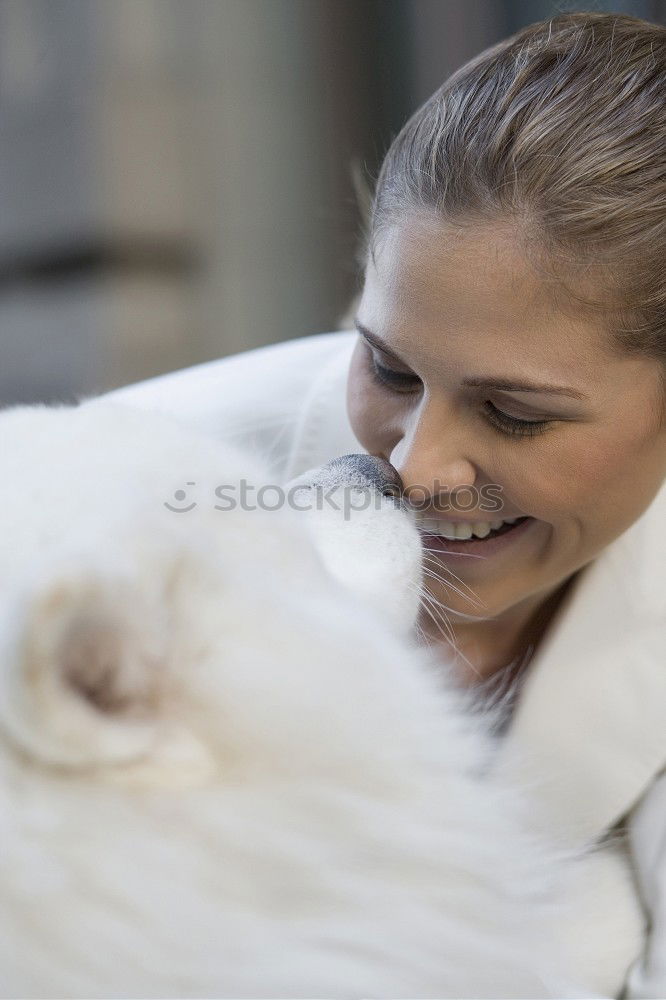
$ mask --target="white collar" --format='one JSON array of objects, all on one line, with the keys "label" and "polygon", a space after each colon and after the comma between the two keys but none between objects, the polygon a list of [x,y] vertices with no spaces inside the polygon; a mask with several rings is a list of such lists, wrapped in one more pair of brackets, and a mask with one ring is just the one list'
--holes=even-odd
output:
[{"label": "white collar", "polygon": [[542,821],[562,836],[563,841],[575,847],[599,837],[634,806],[652,780],[666,765],[666,483],[640,518],[583,570],[568,591],[532,663],[497,762],[531,783],[543,808]]}]

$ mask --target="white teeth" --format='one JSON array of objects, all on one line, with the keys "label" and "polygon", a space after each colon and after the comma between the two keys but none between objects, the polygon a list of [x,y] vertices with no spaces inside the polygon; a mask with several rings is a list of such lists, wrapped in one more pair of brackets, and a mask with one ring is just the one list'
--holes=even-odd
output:
[{"label": "white teeth", "polygon": [[499,528],[505,523],[514,524],[518,518],[509,518],[483,522],[448,522],[426,517],[416,517],[422,531],[440,536],[450,540],[468,540],[473,536],[479,538],[486,538],[490,532]]}]

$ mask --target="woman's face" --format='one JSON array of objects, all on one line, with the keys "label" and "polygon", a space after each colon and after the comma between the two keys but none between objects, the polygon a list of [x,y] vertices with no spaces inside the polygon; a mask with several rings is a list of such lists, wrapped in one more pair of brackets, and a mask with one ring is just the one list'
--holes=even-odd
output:
[{"label": "woman's face", "polygon": [[[351,363],[347,399],[351,428],[369,453],[386,458],[397,468],[409,497],[436,522],[427,565],[447,582],[428,577],[428,590],[451,611],[450,620],[495,617],[527,601],[544,598],[627,528],[648,506],[666,477],[666,432],[659,362],[643,357],[619,356],[600,326],[557,305],[545,281],[534,272],[507,228],[460,229],[425,215],[405,219],[386,234],[369,264],[357,318],[360,334]],[[488,531],[488,524],[506,518],[528,518],[477,540],[447,542],[446,535]]]}]

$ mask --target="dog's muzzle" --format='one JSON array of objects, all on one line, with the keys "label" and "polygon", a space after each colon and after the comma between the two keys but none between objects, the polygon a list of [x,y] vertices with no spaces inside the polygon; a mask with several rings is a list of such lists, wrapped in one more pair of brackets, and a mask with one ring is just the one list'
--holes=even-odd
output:
[{"label": "dog's muzzle", "polygon": [[367,454],[347,454],[334,459],[317,469],[310,470],[292,481],[292,485],[331,488],[337,486],[349,486],[375,489],[385,497],[394,499],[402,503],[403,484],[397,471],[387,460]]}]

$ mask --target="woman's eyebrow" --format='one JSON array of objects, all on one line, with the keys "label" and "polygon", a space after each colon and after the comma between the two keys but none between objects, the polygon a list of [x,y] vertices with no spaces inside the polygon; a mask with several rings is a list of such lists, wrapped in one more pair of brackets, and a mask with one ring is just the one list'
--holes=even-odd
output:
[{"label": "woman's eyebrow", "polygon": [[530,392],[554,394],[571,397],[583,401],[588,401],[588,396],[571,387],[561,386],[548,383],[540,383],[527,380],[519,380],[482,377],[463,379],[464,386],[479,387],[511,392]]},{"label": "woman's eyebrow", "polygon": [[361,323],[355,318],[354,324],[359,333],[370,343],[388,356],[402,364],[406,364],[402,359],[383,342],[380,338],[372,333]]},{"label": "woman's eyebrow", "polygon": [[[581,392],[571,387],[555,385],[548,383],[541,383],[525,379],[517,380],[507,377],[471,377],[463,380],[463,385],[469,387],[493,389],[498,391],[547,393],[566,396],[583,401],[588,401],[588,397]],[[374,346],[390,357],[409,368],[409,366],[377,336],[373,334],[359,321],[355,319],[355,325],[359,333]]]}]

